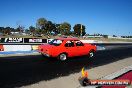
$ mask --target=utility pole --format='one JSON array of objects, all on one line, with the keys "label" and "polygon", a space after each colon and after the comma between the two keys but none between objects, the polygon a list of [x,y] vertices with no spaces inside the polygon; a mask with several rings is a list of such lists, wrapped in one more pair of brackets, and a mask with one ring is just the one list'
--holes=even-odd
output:
[{"label": "utility pole", "polygon": [[82,23],[81,25],[81,37],[82,35]]}]

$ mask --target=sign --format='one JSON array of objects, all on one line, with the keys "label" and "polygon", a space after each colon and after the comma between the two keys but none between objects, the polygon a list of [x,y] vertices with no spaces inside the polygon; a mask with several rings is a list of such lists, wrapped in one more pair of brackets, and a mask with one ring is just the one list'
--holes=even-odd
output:
[{"label": "sign", "polygon": [[47,39],[43,39],[35,38],[24,38],[24,43],[47,43]]},{"label": "sign", "polygon": [[0,38],[0,43],[23,43],[23,38]]},{"label": "sign", "polygon": [[0,38],[0,44],[4,44],[2,43],[6,44],[4,43],[9,44],[18,44],[16,43],[22,44],[24,44],[27,43],[25,44],[30,43],[41,43],[39,44],[43,43],[47,43],[47,39],[33,38]]}]

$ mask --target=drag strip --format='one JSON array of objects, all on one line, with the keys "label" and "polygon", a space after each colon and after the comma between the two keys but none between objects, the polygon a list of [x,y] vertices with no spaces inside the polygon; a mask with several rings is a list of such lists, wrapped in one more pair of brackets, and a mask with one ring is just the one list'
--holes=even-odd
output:
[{"label": "drag strip", "polygon": [[110,63],[123,59],[127,58],[128,57],[132,57],[132,46],[127,46],[126,44],[126,47],[111,48],[108,46],[107,45],[106,50],[101,51],[97,51],[97,52],[93,60],[85,56],[81,57],[70,58],[70,59],[64,62],[58,61],[53,58],[49,58],[43,57],[40,55],[36,55],[20,56],[4,57],[0,57],[0,88],[6,87],[7,88],[11,88],[23,86],[39,82],[43,80],[51,80],[58,77],[63,76],[67,76],[73,73],[80,72],[80,69],[85,66],[87,69],[92,68]]},{"label": "drag strip", "polygon": [[[11,56],[15,55],[13,56],[20,55],[18,56],[22,55],[26,55],[35,54],[36,53],[37,55],[38,51],[37,50],[33,50],[31,51],[0,51],[0,57],[6,57],[8,54],[8,56],[13,55]],[[105,50],[105,47],[103,46],[97,46],[97,50]]]}]

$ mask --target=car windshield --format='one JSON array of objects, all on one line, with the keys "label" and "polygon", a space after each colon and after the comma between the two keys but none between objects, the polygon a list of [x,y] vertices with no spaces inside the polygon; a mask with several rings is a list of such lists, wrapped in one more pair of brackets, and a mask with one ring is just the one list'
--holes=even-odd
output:
[{"label": "car windshield", "polygon": [[63,41],[64,40],[54,39],[48,43],[51,45],[59,46]]}]

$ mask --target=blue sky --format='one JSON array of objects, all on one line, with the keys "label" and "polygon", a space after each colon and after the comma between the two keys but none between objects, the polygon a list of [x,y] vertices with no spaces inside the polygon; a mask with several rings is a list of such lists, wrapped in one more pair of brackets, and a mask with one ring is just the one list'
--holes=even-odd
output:
[{"label": "blue sky", "polygon": [[50,20],[55,23],[69,22],[72,26],[72,27],[76,24],[80,23],[86,26],[86,32],[90,34],[97,33],[113,35],[113,34],[118,35],[132,35],[132,0],[0,0],[0,26],[4,26],[4,27],[8,26],[16,28],[18,25],[19,24],[24,26],[27,28],[31,25],[35,26],[37,19],[43,17],[47,19],[48,20]]}]

